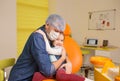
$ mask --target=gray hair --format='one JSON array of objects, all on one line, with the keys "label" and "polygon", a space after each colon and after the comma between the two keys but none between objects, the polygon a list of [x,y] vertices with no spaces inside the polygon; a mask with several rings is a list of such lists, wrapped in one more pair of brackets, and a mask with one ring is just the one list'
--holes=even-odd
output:
[{"label": "gray hair", "polygon": [[54,27],[61,31],[64,31],[66,26],[65,20],[60,16],[56,14],[53,14],[49,16],[46,21],[46,24],[50,24],[49,25]]}]

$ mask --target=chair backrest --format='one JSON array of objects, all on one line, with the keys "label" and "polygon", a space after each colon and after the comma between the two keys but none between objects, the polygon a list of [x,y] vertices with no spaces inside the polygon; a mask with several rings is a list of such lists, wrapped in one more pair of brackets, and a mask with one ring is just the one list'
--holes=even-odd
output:
[{"label": "chair backrest", "polygon": [[15,61],[15,58],[8,58],[6,59],[0,60],[0,81],[5,81],[4,70],[6,68],[14,65]]},{"label": "chair backrest", "polygon": [[66,28],[64,32],[65,36],[64,45],[69,58],[72,63],[72,73],[75,73],[79,71],[81,66],[82,66],[82,53],[80,47],[77,43],[71,36],[71,31],[69,26],[67,23]]}]

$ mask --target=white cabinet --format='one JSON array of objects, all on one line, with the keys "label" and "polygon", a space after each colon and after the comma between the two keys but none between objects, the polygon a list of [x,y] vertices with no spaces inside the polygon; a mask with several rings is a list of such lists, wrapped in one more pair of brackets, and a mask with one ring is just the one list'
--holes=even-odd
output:
[{"label": "white cabinet", "polygon": [[95,55],[100,56],[104,56],[112,59],[112,61],[118,64],[119,62],[120,64],[120,49],[113,49],[111,50],[95,50]]}]

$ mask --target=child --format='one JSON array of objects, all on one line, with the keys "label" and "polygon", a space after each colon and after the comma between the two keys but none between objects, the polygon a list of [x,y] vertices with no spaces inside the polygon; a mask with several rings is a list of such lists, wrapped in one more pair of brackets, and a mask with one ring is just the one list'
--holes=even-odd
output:
[{"label": "child", "polygon": [[[50,60],[51,60],[51,62],[53,62],[56,61],[57,59],[55,55],[59,55],[60,57],[61,54],[63,49],[65,49],[63,48],[63,40],[64,40],[64,36],[63,33],[58,33],[58,35],[60,36],[59,38],[53,41],[53,44],[52,45],[53,47],[50,46],[49,42],[44,32],[40,30],[35,31],[43,35],[46,44],[46,50],[50,54]],[[59,40],[58,40],[59,39]]]},{"label": "child", "polygon": [[[61,56],[62,51],[64,50],[65,52],[64,46],[63,48],[64,34],[62,33],[57,33],[59,34],[57,39],[53,41],[53,46],[55,47],[50,47],[48,40],[44,32],[40,30],[38,30],[35,32],[41,33],[43,35],[44,39],[46,42],[45,41],[46,45],[46,50],[50,55],[50,59],[53,64],[58,59],[60,59],[56,57],[59,56]],[[84,81],[84,78],[80,76],[73,74],[71,74],[72,70],[72,65],[67,56],[66,61],[66,63],[62,64],[60,68],[58,69],[56,73],[56,77],[57,81]],[[41,81],[48,78],[46,78],[46,77],[41,74],[37,72],[37,74],[36,72],[33,78],[33,81],[35,77],[36,78],[38,79],[35,81]]]}]

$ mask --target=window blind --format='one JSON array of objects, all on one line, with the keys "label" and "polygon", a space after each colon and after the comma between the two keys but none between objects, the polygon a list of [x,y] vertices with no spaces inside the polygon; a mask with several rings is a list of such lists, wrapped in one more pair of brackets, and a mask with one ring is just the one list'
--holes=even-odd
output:
[{"label": "window blind", "polygon": [[17,18],[17,56],[19,56],[23,49],[26,42],[26,41],[31,33],[36,29],[44,24],[47,16],[48,16],[48,0],[17,0],[17,11],[16,9],[17,13],[16,11],[17,15],[16,14]]}]

